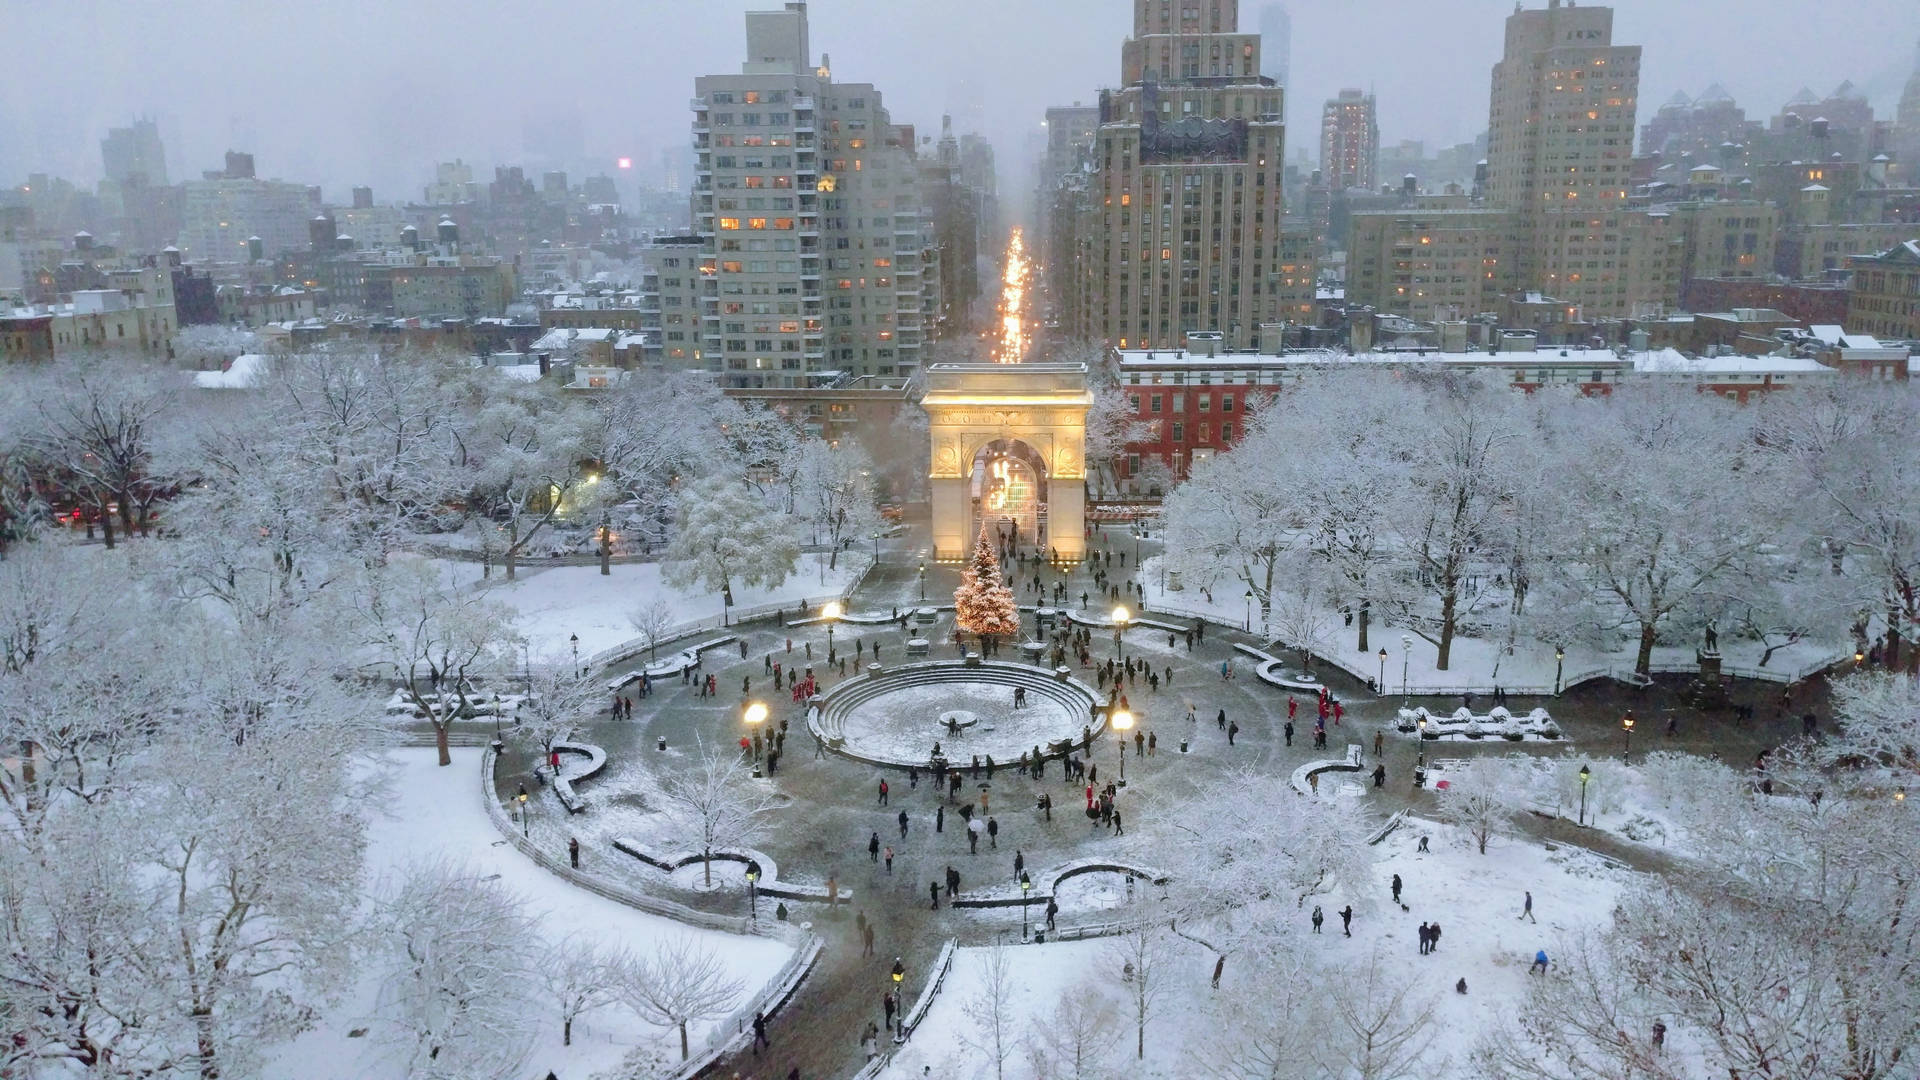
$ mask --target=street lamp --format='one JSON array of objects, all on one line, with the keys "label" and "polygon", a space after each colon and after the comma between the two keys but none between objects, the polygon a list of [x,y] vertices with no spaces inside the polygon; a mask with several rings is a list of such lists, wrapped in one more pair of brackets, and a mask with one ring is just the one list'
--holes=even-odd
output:
[{"label": "street lamp", "polygon": [[903,981],[904,977],[904,966],[900,958],[896,956],[896,960],[891,970],[891,979],[897,989]]},{"label": "street lamp", "polygon": [[831,601],[822,607],[822,617],[827,621],[828,655],[830,662],[834,655],[834,647],[833,638],[835,623],[842,613],[842,605],[836,601]]},{"label": "street lamp", "polygon": [[1584,814],[1586,803],[1587,786],[1591,776],[1591,769],[1584,763],[1578,774],[1581,785],[1581,799],[1578,823],[1584,826]]},{"label": "street lamp", "polygon": [[1631,735],[1636,723],[1635,719],[1630,709],[1622,718],[1622,725],[1624,733],[1624,743],[1623,762],[1630,759],[1631,743]]},{"label": "street lamp", "polygon": [[1134,727],[1134,716],[1126,709],[1118,709],[1109,716],[1110,724],[1116,732],[1120,750],[1120,775],[1117,786],[1125,787],[1127,782],[1125,777],[1126,749],[1126,732]]},{"label": "street lamp", "polygon": [[1408,635],[1403,635],[1401,640],[1403,645],[1403,706],[1409,703],[1410,699],[1408,693],[1408,675],[1412,637]]},{"label": "street lamp", "polygon": [[1116,606],[1112,613],[1116,646],[1116,652],[1117,658],[1124,662],[1124,647],[1122,639],[1122,633],[1131,615],[1125,606]]},{"label": "street lamp", "polygon": [[1376,683],[1376,692],[1384,695],[1385,691],[1384,684],[1384,666],[1387,660],[1388,654],[1387,650],[1383,645],[1378,652],[1379,665],[1378,680]]},{"label": "street lamp", "polygon": [[1562,688],[1563,665],[1565,652],[1563,647],[1556,647],[1556,674],[1554,686],[1554,694],[1557,698],[1561,692]]},{"label": "street lamp", "polygon": [[918,572],[920,593],[920,599],[923,603],[926,599],[926,565],[924,559],[919,562]]},{"label": "street lamp", "polygon": [[757,921],[757,880],[760,875],[758,863],[750,861],[747,865],[746,876],[750,890],[750,918]]},{"label": "street lamp", "polygon": [[1253,597],[1253,591],[1249,588],[1245,593],[1246,608],[1245,621],[1243,628],[1245,632],[1250,633],[1251,617],[1251,601]]},{"label": "street lamp", "polygon": [[1029,935],[1028,922],[1028,906],[1030,898],[1031,881],[1027,872],[1023,869],[1020,876],[1020,886],[1022,894],[1022,914],[1023,918],[1022,941],[1026,941]]},{"label": "street lamp", "polygon": [[576,633],[569,636],[572,649],[574,670],[576,679],[580,674],[580,669],[578,653],[578,647],[579,639]]},{"label": "street lamp", "polygon": [[519,787],[517,799],[520,806],[520,812],[523,828],[523,839],[529,838],[528,815],[528,793],[523,783]]}]

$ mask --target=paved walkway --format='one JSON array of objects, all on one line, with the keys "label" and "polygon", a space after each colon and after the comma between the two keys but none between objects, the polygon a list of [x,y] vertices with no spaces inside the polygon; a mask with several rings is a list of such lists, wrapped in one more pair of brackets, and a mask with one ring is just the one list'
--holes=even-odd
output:
[{"label": "paved walkway", "polygon": [[[769,694],[762,657],[803,664],[810,644],[816,672],[830,685],[823,625],[788,630],[766,620],[741,628],[748,657],[729,647],[706,653],[705,672],[717,676],[719,697],[704,700],[674,678],[636,706],[634,722],[596,721],[581,736],[609,751],[607,774],[587,785],[600,806],[611,798],[643,807],[656,738],[683,749],[698,739],[730,745],[740,736],[741,680],[791,723],[788,747],[773,785],[789,799],[773,834],[759,842],[789,879],[823,881],[830,873],[859,897],[854,909],[790,903],[794,920],[810,922],[828,941],[820,964],[792,1004],[769,1022],[773,1050],[722,1064],[719,1076],[783,1077],[796,1066],[806,1078],[847,1076],[859,1065],[858,1034],[869,1020],[878,1023],[894,956],[906,965],[905,1004],[917,997],[942,942],[951,935],[971,944],[1021,932],[1019,909],[930,910],[928,887],[954,865],[963,889],[1012,878],[1015,849],[1036,869],[1092,855],[1156,863],[1156,847],[1172,840],[1180,811],[1199,791],[1244,766],[1273,781],[1277,797],[1293,767],[1329,752],[1311,748],[1314,699],[1302,693],[1294,746],[1282,739],[1288,693],[1257,680],[1243,655],[1231,683],[1220,679],[1217,666],[1249,637],[1214,627],[1191,651],[1162,634],[1138,629],[1127,634],[1127,653],[1174,672],[1171,685],[1154,694],[1143,680],[1126,691],[1143,728],[1160,737],[1155,757],[1129,756],[1120,804],[1128,834],[1117,837],[1086,822],[1079,786],[1067,786],[1056,762],[1041,782],[1008,770],[965,783],[962,796],[978,802],[984,788],[1001,829],[998,843],[971,854],[961,820],[929,782],[833,756],[815,760],[802,716],[786,695]],[[1824,686],[1797,687],[1791,708],[1781,711],[1778,688],[1739,688],[1735,699],[1764,702],[1755,724],[1735,725],[1727,712],[1704,718],[1679,703],[1677,677],[1642,691],[1610,682],[1584,685],[1557,699],[1513,699],[1515,710],[1544,704],[1598,771],[1622,751],[1618,716],[1631,707],[1639,719],[1634,752],[1667,747],[1720,754],[1737,765],[1794,732],[1801,711],[1827,717]],[[854,611],[918,605],[927,533],[923,522],[881,543],[881,562],[849,604]],[[1347,706],[1343,727],[1329,727],[1330,752],[1351,741],[1371,747],[1373,731],[1390,725],[1402,699],[1375,697],[1342,671],[1317,671]],[[1410,787],[1417,740],[1389,733],[1386,744],[1387,788],[1366,788],[1354,808],[1383,817],[1408,805],[1432,814],[1433,795]],[[698,893],[674,889],[654,872],[598,846],[585,857],[621,879],[703,909],[742,914],[746,899],[735,892]],[[1647,870],[1667,868],[1660,853],[1564,823],[1523,816],[1520,828],[1543,839],[1583,844]],[[906,658],[901,632],[843,625],[834,634],[838,648],[880,642],[889,660]],[[1487,740],[1486,745],[1447,743],[1441,757],[1518,751],[1560,754],[1564,745]],[[927,565],[925,589],[931,604],[951,597],[959,568]],[[1118,745],[1102,738],[1092,755],[1102,784],[1120,770]],[[530,759],[509,753],[499,773],[503,795],[521,783]],[[892,873],[866,856],[867,837],[875,833],[896,852]],[[854,911],[863,911],[876,930],[875,956],[862,958]],[[534,829],[562,847],[567,824],[535,818]],[[1063,910],[1061,925],[1106,921],[1106,912]],[[1111,542],[1136,565],[1135,540],[1116,527]],[[1234,747],[1213,720],[1220,709],[1241,728]],[[1094,633],[1092,650],[1097,663],[1112,655],[1111,636]],[[1038,794],[1051,792],[1056,806],[1050,822],[1034,809]],[[1096,589],[1083,570],[1069,576],[1073,596]],[[884,776],[893,788],[889,806],[876,806],[877,783]],[[1415,698],[1413,703],[1449,709],[1459,701]],[[1663,734],[1668,715],[1681,718],[1677,736]],[[1183,720],[1190,702],[1200,719],[1191,729]],[[908,835],[901,838],[896,814],[909,815]],[[945,805],[945,830],[935,832],[936,811]],[[1188,754],[1178,752],[1183,735],[1193,740]]]}]

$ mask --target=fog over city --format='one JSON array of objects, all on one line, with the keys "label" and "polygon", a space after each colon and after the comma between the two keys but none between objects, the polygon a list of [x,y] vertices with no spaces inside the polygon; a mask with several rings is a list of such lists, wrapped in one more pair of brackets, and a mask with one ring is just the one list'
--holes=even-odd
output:
[{"label": "fog over city", "polygon": [[[226,148],[253,151],[262,174],[322,184],[331,197],[356,183],[390,194],[419,187],[437,160],[603,170],[622,154],[657,163],[660,149],[685,147],[689,83],[696,74],[737,69],[746,0],[585,0],[561,6],[423,0],[401,3],[349,0],[302,6],[197,0],[161,5],[85,1],[19,7],[6,22],[10,60],[0,78],[0,177],[46,172],[80,181],[99,177],[99,133],[143,115],[160,120],[172,176],[217,167]],[[999,146],[1004,169],[1021,168],[1044,107],[1094,99],[1119,81],[1116,44],[1130,28],[1124,0],[991,0],[951,4],[916,0],[826,0],[811,5],[813,47],[835,56],[835,77],[881,86],[895,120],[936,136],[943,111]],[[1616,40],[1643,44],[1642,119],[1677,90],[1694,95],[1717,81],[1754,115],[1769,115],[1804,85],[1822,96],[1850,77],[1882,115],[1891,113],[1920,35],[1920,15],[1908,0],[1624,0],[1617,5]],[[1319,104],[1345,86],[1371,88],[1377,96],[1383,142],[1422,139],[1432,149],[1471,139],[1486,128],[1488,71],[1499,54],[1507,0],[1356,0],[1288,5],[1293,31],[1287,101],[1289,153],[1315,143]],[[1259,4],[1243,4],[1242,30],[1257,30]]]}]

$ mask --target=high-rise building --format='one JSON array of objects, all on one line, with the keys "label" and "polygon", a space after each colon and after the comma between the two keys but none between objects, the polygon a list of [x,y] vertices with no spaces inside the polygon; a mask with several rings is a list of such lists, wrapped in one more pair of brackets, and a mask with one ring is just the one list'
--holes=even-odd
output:
[{"label": "high-rise building", "polygon": [[1238,31],[1238,0],[1174,4],[1169,0],[1134,0],[1133,34],[1122,47],[1122,89],[1102,92],[1080,266],[1088,291],[1074,333],[1125,347],[1169,348],[1180,347],[1189,331],[1219,331],[1229,349],[1255,344],[1260,324],[1280,321],[1280,299],[1274,291],[1282,260],[1283,93],[1273,79],[1261,73],[1259,35]]},{"label": "high-rise building", "polygon": [[695,80],[693,216],[705,246],[702,346],[706,359],[721,369],[725,385],[736,387],[807,387],[847,375],[902,376],[916,369],[937,297],[938,250],[919,199],[913,129],[894,126],[874,85],[835,82],[824,54],[816,66],[811,60],[806,4],[795,0],[781,10],[746,13],[747,58],[739,73],[702,76]]},{"label": "high-rise building", "polygon": [[1897,108],[1893,136],[1893,147],[1906,177],[1920,176],[1920,50],[1916,50],[1912,74],[1904,89]]},{"label": "high-rise building", "polygon": [[124,185],[138,178],[150,187],[167,187],[168,183],[164,149],[155,122],[150,119],[139,119],[127,127],[110,129],[101,146],[105,179]]},{"label": "high-rise building", "polygon": [[1545,10],[1516,10],[1507,20],[1503,58],[1493,67],[1486,197],[1489,205],[1513,213],[1514,246],[1506,280],[1510,289],[1541,289],[1593,316],[1627,315],[1640,299],[1628,286],[1626,242],[1632,230],[1625,226],[1639,82],[1640,48],[1612,43],[1613,9],[1549,0]]},{"label": "high-rise building", "polygon": [[1283,88],[1289,84],[1290,62],[1290,48],[1292,24],[1289,12],[1283,4],[1269,3],[1262,6],[1259,19],[1259,31],[1261,42],[1261,73]]},{"label": "high-rise building", "polygon": [[229,169],[185,182],[182,230],[179,245],[188,259],[196,263],[256,261],[309,247],[308,223],[320,207],[306,185],[276,180],[262,180],[252,175],[252,156],[228,153]]},{"label": "high-rise building", "polygon": [[1371,189],[1376,187],[1380,148],[1374,96],[1357,89],[1342,89],[1336,98],[1327,101],[1323,109],[1321,140],[1321,168],[1323,181],[1332,191],[1350,188]]}]

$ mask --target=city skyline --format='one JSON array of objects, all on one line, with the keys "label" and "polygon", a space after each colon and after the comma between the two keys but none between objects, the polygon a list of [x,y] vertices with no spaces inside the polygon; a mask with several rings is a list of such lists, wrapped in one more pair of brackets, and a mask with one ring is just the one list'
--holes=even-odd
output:
[{"label": "city skyline", "polygon": [[[349,9],[325,25],[300,27],[300,52],[288,52],[278,15],[203,3],[103,20],[88,6],[42,13],[25,25],[14,78],[0,94],[0,175],[17,184],[28,172],[44,172],[92,185],[102,173],[98,144],[108,131],[145,115],[158,118],[172,176],[198,176],[228,148],[256,153],[264,176],[320,184],[333,199],[355,184],[372,184],[382,202],[417,198],[436,160],[615,169],[619,156],[633,157],[638,174],[651,180],[661,149],[685,146],[684,98],[695,74],[731,68],[745,0],[685,10],[655,3],[636,10],[586,4],[572,18],[533,20],[516,12],[485,20],[433,0],[379,14],[380,40],[402,43],[374,49]],[[1128,30],[1126,5],[1074,0],[1018,12],[1028,32],[1007,38],[995,2],[961,11],[927,7],[907,15],[868,0],[812,4],[816,50],[838,55],[835,76],[887,86],[896,117],[930,135],[943,112],[1002,147],[1003,168],[1024,168],[1045,107],[1085,101],[1120,83],[1110,45]],[[1867,0],[1846,20],[1806,20],[1807,6],[1706,0],[1678,12],[1638,0],[1617,7],[1616,37],[1646,43],[1642,114],[1679,91],[1693,96],[1717,81],[1754,115],[1771,115],[1804,85],[1822,96],[1846,78],[1869,96],[1877,115],[1890,116],[1908,71],[1920,22],[1898,0]],[[1438,12],[1391,0],[1365,0],[1337,11],[1293,10],[1292,83],[1287,88],[1290,157],[1310,144],[1322,103],[1344,87],[1361,86],[1377,94],[1383,145],[1419,139],[1431,150],[1473,138],[1486,126],[1484,90],[1500,50],[1498,27],[1511,8],[1502,0],[1470,0]],[[607,49],[627,39],[604,28],[623,23],[675,44],[670,63],[639,63]],[[263,100],[256,87],[331,81],[331,93]],[[473,76],[489,56],[507,56],[512,77],[482,83]],[[1664,43],[1710,38],[1721,50],[1708,59]],[[360,80],[340,80],[328,56],[351,55]],[[1878,22],[1888,32],[1852,41],[1850,27]],[[213,21],[228,29],[216,38],[186,32]],[[1792,65],[1750,63],[1792,48]],[[594,74],[577,87],[545,72]],[[445,44],[446,26],[459,25],[466,44]],[[56,85],[65,92],[28,98],[29,88]],[[1257,30],[1258,7],[1249,6],[1241,21]],[[1459,86],[1457,95],[1432,95],[1431,85]]]}]

